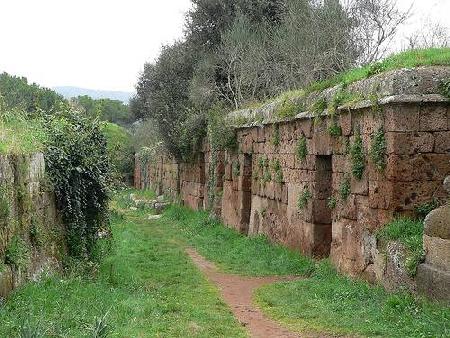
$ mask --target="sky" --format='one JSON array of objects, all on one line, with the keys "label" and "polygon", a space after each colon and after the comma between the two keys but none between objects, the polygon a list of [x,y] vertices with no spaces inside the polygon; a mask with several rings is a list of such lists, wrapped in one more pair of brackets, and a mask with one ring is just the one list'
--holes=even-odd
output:
[{"label": "sky", "polygon": [[[0,0],[0,72],[5,71],[11,74],[25,76],[31,81],[48,87],[63,86],[75,86],[93,89],[108,90],[134,91],[134,86],[145,62],[153,61],[158,55],[161,46],[182,37],[183,29],[184,15],[191,6],[190,0]],[[414,11],[409,25],[402,30],[400,37],[421,28],[424,16],[449,26],[450,0],[398,0],[399,6],[405,8],[414,3]]]}]

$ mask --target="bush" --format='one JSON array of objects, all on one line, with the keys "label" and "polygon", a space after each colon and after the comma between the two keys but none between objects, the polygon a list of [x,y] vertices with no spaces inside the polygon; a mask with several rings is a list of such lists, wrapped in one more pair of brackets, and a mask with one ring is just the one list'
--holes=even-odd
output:
[{"label": "bush", "polygon": [[110,168],[106,140],[101,131],[101,126],[99,122],[84,116],[76,111],[67,109],[47,117],[48,138],[47,143],[46,160],[49,176],[54,186],[59,210],[61,210],[64,223],[67,229],[66,234],[66,240],[70,255],[76,258],[89,259],[95,247],[98,231],[109,227],[108,214],[108,195]]}]

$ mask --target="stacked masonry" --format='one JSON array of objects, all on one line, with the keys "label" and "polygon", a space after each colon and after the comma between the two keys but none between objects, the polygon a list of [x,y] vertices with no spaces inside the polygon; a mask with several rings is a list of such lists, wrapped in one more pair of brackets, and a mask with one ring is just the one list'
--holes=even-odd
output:
[{"label": "stacked masonry", "polygon": [[[277,103],[272,103],[260,109],[235,112],[230,115],[247,117],[262,116],[264,120],[261,124],[236,127],[238,150],[219,152],[213,161],[209,146],[206,141],[202,151],[192,163],[176,163],[163,153],[147,163],[136,162],[136,188],[148,187],[179,196],[184,203],[196,209],[212,206],[225,223],[248,235],[265,234],[272,240],[309,255],[323,257],[329,255],[339,270],[352,275],[375,279],[378,275],[375,268],[376,242],[374,232],[388,222],[396,215],[411,215],[416,207],[433,199],[443,200],[447,197],[441,183],[450,172],[450,112],[448,99],[438,94],[440,83],[450,78],[450,67],[427,67],[423,68],[398,70],[375,76],[348,86],[345,91],[378,98],[359,102],[350,107],[341,107],[332,115],[325,112],[318,123],[312,113],[302,112],[290,120],[276,122],[272,120]],[[374,164],[369,155],[374,134],[380,131],[384,134],[386,149],[382,155],[385,159],[385,168],[381,170]],[[352,161],[349,150],[359,136],[362,141],[364,169],[360,180],[352,174]],[[335,94],[342,89],[338,86],[319,93],[314,93],[306,98],[307,106],[320,99],[330,102]],[[297,150],[300,138],[306,140],[306,157],[300,158]],[[331,125],[340,127],[341,134],[333,137],[328,130]],[[215,191],[214,206],[208,196],[208,191]]]}]

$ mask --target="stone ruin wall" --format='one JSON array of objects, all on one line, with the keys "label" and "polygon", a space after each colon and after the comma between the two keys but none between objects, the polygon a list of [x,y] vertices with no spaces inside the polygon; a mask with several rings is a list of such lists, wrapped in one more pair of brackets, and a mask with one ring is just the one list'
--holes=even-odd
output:
[{"label": "stone ruin wall", "polygon": [[[62,256],[65,251],[62,222],[57,212],[54,195],[45,175],[45,163],[43,154],[38,153],[30,155],[0,155],[0,202],[1,206],[0,227],[0,300],[5,297],[13,290],[28,280],[33,280],[47,271],[57,269]],[[18,267],[8,261],[8,250],[16,252],[16,257],[24,261]],[[18,251],[14,249],[14,241],[20,238],[24,246]]]},{"label": "stone ruin wall", "polygon": [[[450,78],[450,67],[431,67],[414,70],[395,71],[353,84],[353,90],[371,91],[376,88],[379,99],[376,105],[369,101],[361,102],[350,108],[340,108],[337,116],[326,116],[317,124],[309,113],[300,113],[294,120],[278,122],[265,122],[261,125],[248,125],[237,128],[238,151],[219,152],[215,171],[210,168],[211,151],[206,143],[197,158],[190,163],[177,164],[166,155],[158,156],[144,166],[136,161],[136,188],[151,187],[161,193],[169,192],[180,197],[181,201],[195,209],[202,209],[208,206],[208,180],[210,171],[217,177],[214,183],[217,197],[213,207],[226,224],[248,235],[264,234],[273,241],[315,257],[330,257],[335,266],[342,272],[372,280],[383,280],[386,267],[379,263],[375,231],[399,215],[413,215],[415,207],[435,199],[442,201],[448,198],[441,184],[450,172],[450,112],[448,100],[438,94],[438,83],[444,78]],[[350,174],[352,163],[347,146],[354,143],[358,131],[362,139],[365,157],[365,168],[361,181]],[[386,142],[386,168],[381,171],[376,168],[369,156],[373,134],[380,129],[384,131]],[[300,137],[306,137],[307,155],[303,161],[296,154],[297,141]],[[346,200],[339,198],[340,186],[350,176],[350,193]],[[334,120],[342,129],[342,136],[331,136],[327,129]],[[298,198],[307,190],[312,194],[303,208],[298,208]],[[327,201],[332,196],[337,198],[336,208],[330,210]],[[273,165],[279,161],[281,174],[274,171]],[[330,97],[336,89],[331,89],[322,94]],[[270,163],[268,169],[261,165],[262,159]],[[279,135],[279,145],[274,145],[275,133]],[[271,179],[264,178],[266,170],[270,170]]]}]

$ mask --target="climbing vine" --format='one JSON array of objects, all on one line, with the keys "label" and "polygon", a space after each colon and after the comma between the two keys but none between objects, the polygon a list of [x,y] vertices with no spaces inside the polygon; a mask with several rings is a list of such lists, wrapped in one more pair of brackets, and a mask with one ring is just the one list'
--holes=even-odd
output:
[{"label": "climbing vine", "polygon": [[360,133],[357,131],[355,136],[355,140],[353,144],[350,149],[350,153],[352,164],[352,172],[353,176],[359,180],[362,178],[365,168],[365,159],[363,143]]},{"label": "climbing vine", "polygon": [[109,175],[110,169],[105,138],[100,129],[100,124],[97,120],[89,118],[75,111],[68,109],[47,117],[48,139],[47,143],[46,160],[48,167],[48,172],[55,189],[59,209],[61,210],[66,230],[66,241],[70,255],[77,258],[90,259],[95,250],[97,235],[100,230],[109,230],[108,207]]},{"label": "climbing vine", "polygon": [[370,158],[376,167],[379,171],[383,171],[386,166],[386,141],[384,132],[382,128],[381,128],[376,131],[372,137],[371,142]]}]

